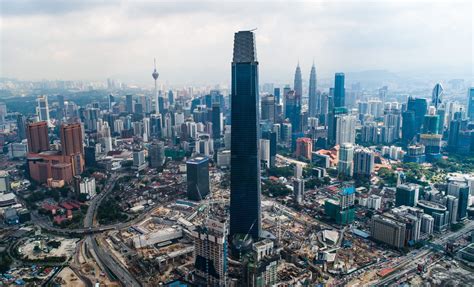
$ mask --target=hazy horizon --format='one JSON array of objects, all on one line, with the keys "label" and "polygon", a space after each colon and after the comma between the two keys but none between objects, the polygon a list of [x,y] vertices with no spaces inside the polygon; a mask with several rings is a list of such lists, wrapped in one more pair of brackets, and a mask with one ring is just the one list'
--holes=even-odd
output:
[{"label": "hazy horizon", "polygon": [[279,2],[212,2],[100,1],[7,1],[1,0],[0,45],[0,76],[25,80],[84,80],[103,81],[107,78],[143,85],[152,85],[153,58],[157,57],[157,69],[160,74],[159,82],[167,84],[229,83],[234,31],[256,28],[257,56],[260,63],[260,83],[270,82],[291,83],[296,63],[300,62],[304,79],[308,78],[313,58],[320,78],[329,78],[338,70],[346,73],[373,70],[386,70],[394,73],[407,75],[473,78],[473,4],[469,1],[436,1],[432,3],[425,1],[364,1],[357,3],[345,1]]}]

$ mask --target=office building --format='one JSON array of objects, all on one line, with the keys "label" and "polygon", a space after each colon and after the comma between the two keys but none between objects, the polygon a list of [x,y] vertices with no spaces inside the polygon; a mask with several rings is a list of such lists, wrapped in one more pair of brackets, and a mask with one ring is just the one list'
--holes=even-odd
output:
[{"label": "office building", "polygon": [[371,222],[371,236],[376,240],[387,244],[393,247],[397,248],[401,248],[405,246],[405,238],[406,226],[402,223],[390,218],[386,217],[382,215],[373,215]]},{"label": "office building", "polygon": [[261,120],[266,120],[271,122],[271,123],[275,122],[275,97],[272,95],[267,95],[263,97],[262,96],[261,107]]},{"label": "office building", "polygon": [[379,210],[381,207],[382,199],[380,196],[373,194],[367,198],[367,207],[370,209]]},{"label": "office building", "polygon": [[165,162],[165,150],[164,143],[160,141],[154,141],[149,147],[148,149],[149,165],[151,168],[162,168]]},{"label": "office building", "polygon": [[468,105],[467,103],[468,109],[467,114],[469,119],[472,121],[474,121],[474,87],[470,87],[468,91]]},{"label": "office building", "polygon": [[222,135],[222,116],[221,109],[219,103],[213,103],[212,106],[212,112],[211,110],[212,116],[212,136],[214,140],[214,142],[219,143],[219,141]]},{"label": "office building", "polygon": [[444,95],[444,90],[441,84],[439,83],[437,83],[434,87],[432,93],[431,105],[438,109],[439,105],[442,103],[443,93]]},{"label": "office building", "polygon": [[260,184],[260,166],[258,152],[259,123],[258,68],[256,53],[254,32],[249,31],[235,32],[232,68],[231,114],[232,120],[231,143],[231,169],[230,191],[231,195],[230,202],[230,235],[235,238],[240,234],[244,237],[248,236],[257,241],[261,234],[261,220],[260,199],[261,195]]},{"label": "office building", "polygon": [[145,159],[145,155],[143,150],[134,150],[133,153],[133,160],[132,169],[139,171],[140,171],[146,168],[147,167],[147,163]]},{"label": "office building", "polygon": [[336,73],[335,75],[334,96],[334,108],[343,107],[345,107],[345,77],[344,73]]},{"label": "office building", "polygon": [[355,130],[356,124],[356,116],[352,115],[341,114],[335,116],[335,145],[341,145],[344,143],[350,143],[354,144],[355,142],[356,128]]},{"label": "office building", "polygon": [[262,166],[262,168],[270,168],[270,148],[271,150],[270,144],[270,140],[266,139],[260,139],[260,159]]},{"label": "office building", "polygon": [[301,178],[297,178],[293,180],[293,194],[295,202],[297,205],[301,205],[303,201],[304,195],[304,180]]},{"label": "office building", "polygon": [[439,203],[430,201],[423,200],[419,200],[416,207],[423,209],[424,213],[433,217],[434,221],[433,229],[438,232],[446,230],[450,222],[449,221],[450,217],[448,212],[447,207]]},{"label": "office building", "polygon": [[456,220],[459,221],[466,219],[467,215],[467,209],[469,205],[469,187],[466,181],[462,182],[458,181],[452,181],[448,180],[447,192],[448,196],[454,196],[458,201],[458,207],[456,216]]},{"label": "office building", "polygon": [[426,234],[429,235],[433,233],[434,229],[434,219],[431,215],[425,214],[423,214],[421,219],[422,221],[421,228],[421,232]]},{"label": "office building", "polygon": [[187,196],[189,200],[199,201],[203,199],[208,195],[210,191],[209,182],[209,160],[207,157],[203,157],[199,156],[189,160],[186,162],[187,170]]},{"label": "office building", "polygon": [[42,96],[39,96],[37,100],[38,106],[37,104],[36,113],[39,119],[39,121],[43,121],[47,122],[48,126],[52,126],[50,119],[48,100],[48,99],[46,95]]},{"label": "office building", "polygon": [[298,157],[302,157],[311,161],[312,155],[313,146],[312,139],[310,138],[298,138],[296,141],[296,149],[295,156]]},{"label": "office building", "polygon": [[345,187],[339,192],[337,200],[331,199],[326,200],[324,206],[325,214],[338,224],[342,225],[346,225],[354,222],[355,218],[355,205],[354,207],[355,199],[355,187]]},{"label": "office building", "polygon": [[243,259],[244,273],[243,286],[256,287],[275,286],[278,282],[278,269],[280,258],[274,247],[273,241],[269,239],[265,239],[252,245],[251,252]]},{"label": "office building", "polygon": [[8,171],[0,171],[0,193],[6,193],[10,192],[11,188],[10,183],[10,177]]},{"label": "office building", "polygon": [[61,125],[60,129],[60,133],[61,145],[62,154],[68,156],[79,154],[83,154],[83,147],[82,128],[80,123],[76,123],[74,124],[65,124]]},{"label": "office building", "polygon": [[129,94],[127,95],[126,96],[126,112],[129,113],[134,113],[135,109],[134,111],[134,104],[135,104],[134,102],[133,95]]},{"label": "office building", "polygon": [[414,131],[415,135],[419,134],[421,132],[421,128],[423,124],[424,118],[427,112],[428,108],[428,107],[426,99],[422,98],[417,98],[409,97],[408,100],[407,107],[407,111],[413,111],[414,113]]},{"label": "office building", "polygon": [[40,121],[42,122],[30,123],[26,126],[26,132],[28,144],[28,151],[31,153],[38,153],[49,150],[49,142],[48,129],[48,125],[46,121]]},{"label": "office building", "polygon": [[314,63],[313,63],[310,74],[309,84],[308,103],[309,116],[312,117],[316,117],[319,113],[319,107],[320,105],[319,96],[317,92],[317,86],[316,69]]},{"label": "office building", "polygon": [[409,145],[407,148],[407,152],[404,156],[403,161],[406,162],[410,162],[421,163],[425,162],[426,158],[425,153],[425,146],[421,144],[412,144],[414,145]]},{"label": "office building", "polygon": [[191,236],[194,243],[194,265],[196,269],[196,282],[200,286],[228,286],[227,278],[228,270],[227,253],[228,245],[228,224],[225,220],[209,219],[201,226],[199,226],[191,231]]},{"label": "office building", "polygon": [[339,151],[338,172],[338,176],[345,178],[348,178],[353,176],[354,168],[353,169],[354,152],[354,148],[353,144],[349,143],[343,143],[340,147]]},{"label": "office building", "polygon": [[285,118],[289,120],[292,126],[292,133],[300,131],[301,109],[301,98],[296,95],[295,91],[289,91],[285,96]]},{"label": "office building", "polygon": [[374,171],[374,161],[375,157],[374,152],[367,148],[359,147],[357,147],[354,152],[354,174],[357,175],[369,177]]},{"label": "office building", "polygon": [[303,94],[302,81],[302,76],[300,67],[298,62],[298,64],[295,71],[294,80],[294,88],[295,96],[299,99],[301,99]]},{"label": "office building", "polygon": [[270,150],[269,151],[270,162],[269,163],[270,167],[271,167],[275,166],[275,162],[277,153],[277,144],[279,132],[271,131],[266,131],[262,132],[262,138],[265,139],[269,140],[269,146]]},{"label": "office building", "polygon": [[26,118],[24,115],[20,114],[18,114],[16,118],[16,120],[17,134],[19,139],[22,140],[26,138],[26,124],[27,126]]},{"label": "office building", "polygon": [[449,213],[448,222],[451,224],[453,224],[457,223],[459,201],[456,197],[451,195],[447,195],[446,198],[446,206],[447,210]]},{"label": "office building", "polygon": [[419,191],[420,187],[418,185],[414,184],[402,184],[397,186],[396,191],[396,195],[395,206],[409,206],[414,207],[417,205],[419,197]]}]

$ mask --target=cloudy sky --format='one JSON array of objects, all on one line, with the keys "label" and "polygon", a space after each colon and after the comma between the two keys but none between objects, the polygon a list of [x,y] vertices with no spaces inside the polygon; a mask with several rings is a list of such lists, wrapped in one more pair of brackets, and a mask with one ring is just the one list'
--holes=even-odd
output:
[{"label": "cloudy sky", "polygon": [[174,84],[203,84],[228,83],[230,76],[233,33],[238,30],[257,28],[257,53],[260,64],[260,82],[290,82],[299,59],[304,75],[308,74],[314,58],[319,76],[328,76],[337,71],[352,72],[376,69],[386,69],[397,73],[444,74],[455,77],[472,77],[473,55],[474,8],[471,1],[340,1],[336,0],[299,2],[269,1],[252,2],[238,1],[233,2],[161,1],[38,0],[0,0],[0,76],[29,80],[51,79],[78,80],[104,80],[109,77],[140,84],[152,83],[153,57],[157,58],[160,82]]}]

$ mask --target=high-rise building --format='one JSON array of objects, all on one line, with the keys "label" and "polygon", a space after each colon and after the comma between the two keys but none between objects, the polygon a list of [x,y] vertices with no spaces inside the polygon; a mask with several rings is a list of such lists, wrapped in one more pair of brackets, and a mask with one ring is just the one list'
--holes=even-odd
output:
[{"label": "high-rise building", "polygon": [[472,121],[474,121],[474,87],[470,87],[468,91],[468,102],[467,107],[468,105],[468,110],[467,114],[469,119]]},{"label": "high-rise building", "polygon": [[446,198],[446,206],[447,210],[449,213],[449,218],[448,222],[451,224],[453,224],[457,223],[458,212],[459,202],[458,198],[455,198],[457,197],[451,195],[447,195]]},{"label": "high-rise building", "polygon": [[209,185],[209,160],[207,157],[203,157],[199,156],[191,159],[186,162],[187,170],[187,196],[189,200],[199,201],[203,199],[208,195],[210,190]]},{"label": "high-rise building", "polygon": [[149,146],[148,151],[149,160],[149,164],[151,168],[161,168],[163,165],[165,161],[165,150],[163,142],[157,141],[155,141]]},{"label": "high-rise building", "polygon": [[134,108],[134,104],[135,104],[133,99],[133,95],[129,94],[127,95],[126,96],[126,112],[129,113],[134,113],[135,109]]},{"label": "high-rise building", "polygon": [[295,71],[294,82],[294,87],[295,97],[300,100],[301,100],[303,92],[302,83],[302,76],[300,67],[298,62],[298,64]]},{"label": "high-rise building", "polygon": [[453,182],[449,182],[447,188],[447,194],[451,196],[453,196],[458,199],[458,207],[456,216],[458,221],[463,220],[467,217],[467,209],[469,205],[469,187],[466,182],[462,182],[454,181]]},{"label": "high-rise building", "polygon": [[295,201],[296,204],[301,205],[303,201],[304,193],[304,180],[301,178],[297,178],[293,180],[293,193]]},{"label": "high-rise building", "polygon": [[292,132],[294,133],[300,131],[301,108],[301,98],[298,97],[295,91],[289,91],[285,96],[285,118],[289,119],[290,122],[292,126]]},{"label": "high-rise building", "polygon": [[270,140],[268,139],[262,139],[264,138],[260,139],[260,159],[262,166],[262,168],[270,168]]},{"label": "high-rise building", "polygon": [[228,270],[227,256],[228,244],[228,224],[225,220],[208,219],[203,226],[199,226],[192,231],[191,234],[194,244],[194,252],[195,264],[197,278],[196,282],[200,286],[228,286],[227,278]]},{"label": "high-rise building", "polygon": [[62,154],[68,156],[79,154],[83,154],[84,150],[83,151],[83,147],[82,128],[80,123],[76,123],[74,124],[63,124],[60,129],[60,134]]},{"label": "high-rise building", "polygon": [[213,103],[212,106],[212,136],[214,140],[215,143],[219,143],[219,141],[222,135],[222,115],[219,103]]},{"label": "high-rise building", "polygon": [[26,138],[26,124],[27,124],[25,115],[19,114],[18,114],[16,118],[17,134],[19,139],[22,140]]},{"label": "high-rise building", "polygon": [[3,124],[5,121],[7,114],[7,107],[5,103],[1,102],[0,103],[0,124]]},{"label": "high-rise building", "polygon": [[342,177],[352,177],[353,175],[354,168],[353,167],[354,151],[354,147],[352,143],[343,143],[340,147],[339,153],[338,170],[338,175]]},{"label": "high-rise building", "polygon": [[412,142],[416,135],[416,133],[415,112],[411,110],[408,110],[402,113],[402,138],[404,142],[408,144]]},{"label": "high-rise building", "polygon": [[48,124],[48,126],[51,126],[51,124],[49,112],[48,99],[46,95],[42,96],[39,96],[37,100],[38,104],[37,109],[36,107],[36,112],[39,119],[39,121],[46,121]]},{"label": "high-rise building", "polygon": [[261,120],[267,120],[271,122],[275,122],[275,97],[272,95],[267,95],[262,98],[261,105]]},{"label": "high-rise building", "polygon": [[336,123],[335,128],[335,144],[339,144],[340,145],[344,143],[355,143],[355,137],[356,133],[355,129],[356,123],[356,116],[352,115],[336,115],[335,121]]},{"label": "high-rise building", "polygon": [[419,197],[419,186],[415,184],[402,184],[397,186],[396,191],[396,198],[395,205],[398,206],[409,206],[414,207],[417,205]]},{"label": "high-rise building", "polygon": [[372,215],[371,230],[371,234],[374,239],[382,242],[397,248],[401,248],[405,246],[406,229],[406,225],[391,218],[386,217],[382,215]]},{"label": "high-rise building", "polygon": [[440,128],[440,119],[439,115],[425,115],[424,119],[423,128],[423,134],[438,134],[443,130],[441,129]]},{"label": "high-rise building", "polygon": [[313,146],[312,139],[310,138],[298,138],[296,141],[296,150],[295,155],[298,157],[303,157],[309,160],[311,160]]},{"label": "high-rise building", "polygon": [[274,88],[274,90],[273,94],[275,98],[275,102],[277,105],[281,103],[281,89],[279,88]]},{"label": "high-rise building", "polygon": [[242,283],[243,286],[255,287],[274,286],[278,284],[278,269],[280,258],[279,254],[275,250],[273,241],[269,239],[265,239],[261,241],[253,244],[251,252],[243,259],[244,271],[244,279]]},{"label": "high-rise building", "polygon": [[10,177],[8,171],[2,171],[4,170],[0,171],[0,193],[9,193],[11,189],[10,181]]},{"label": "high-rise building", "polygon": [[230,189],[231,193],[230,204],[230,235],[237,239],[239,233],[244,238],[249,236],[257,241],[261,234],[261,220],[260,199],[261,195],[260,184],[260,166],[258,153],[259,119],[258,70],[258,63],[256,58],[255,37],[252,31],[235,32],[232,68],[231,115],[232,120],[231,143],[231,180]]},{"label": "high-rise building", "polygon": [[147,167],[147,163],[145,159],[145,155],[143,150],[134,150],[133,153],[133,160],[132,169],[140,171],[146,168]]},{"label": "high-rise building", "polygon": [[437,110],[439,108],[437,107],[441,104],[444,91],[442,85],[439,83],[437,83],[434,87],[432,92],[432,96],[431,103]]},{"label": "high-rise building", "polygon": [[262,132],[262,138],[265,139],[269,140],[270,150],[269,152],[270,160],[269,164],[271,168],[272,167],[275,166],[275,162],[277,153],[277,144],[279,132],[278,133],[274,131],[264,131],[266,132]]},{"label": "high-rise building", "polygon": [[319,108],[320,104],[317,92],[317,88],[316,69],[314,63],[313,63],[310,74],[309,87],[308,99],[309,115],[311,117],[316,117],[319,113]]},{"label": "high-rise building", "polygon": [[345,77],[344,73],[336,73],[335,76],[334,97],[334,108],[340,107],[344,107],[345,105],[345,86],[344,81],[345,83]]},{"label": "high-rise building", "polygon": [[426,114],[428,109],[427,100],[423,98],[416,98],[410,97],[408,98],[407,109],[409,111],[413,111],[414,113],[414,121],[415,135],[420,133],[422,125],[423,125],[424,117]]},{"label": "high-rise building", "polygon": [[367,148],[365,148],[359,147],[355,149],[354,154],[354,174],[362,176],[369,176],[373,173],[374,169],[374,152]]},{"label": "high-rise building", "polygon": [[44,121],[40,121],[42,122],[30,123],[27,125],[26,130],[28,145],[28,151],[31,153],[38,153],[49,150],[48,122]]}]

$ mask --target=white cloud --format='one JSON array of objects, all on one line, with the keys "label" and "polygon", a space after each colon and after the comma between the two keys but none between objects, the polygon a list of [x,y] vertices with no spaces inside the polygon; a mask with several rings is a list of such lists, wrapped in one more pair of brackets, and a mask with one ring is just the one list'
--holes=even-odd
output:
[{"label": "white cloud", "polygon": [[454,75],[469,72],[473,65],[472,52],[472,5],[470,1],[451,2],[373,1],[353,2],[345,1],[279,2],[223,2],[93,1],[5,1],[1,2],[0,38],[1,42],[0,76],[27,79],[102,79],[116,77],[126,81],[145,83],[151,80],[153,57],[157,58],[161,81],[167,83],[224,83],[229,81],[233,34],[240,29],[257,28],[257,52],[260,63],[261,81],[290,82],[298,59],[306,76],[314,57],[319,75],[330,75],[336,71],[352,71],[372,69],[388,69],[395,71],[433,72],[433,70],[450,70]]}]

